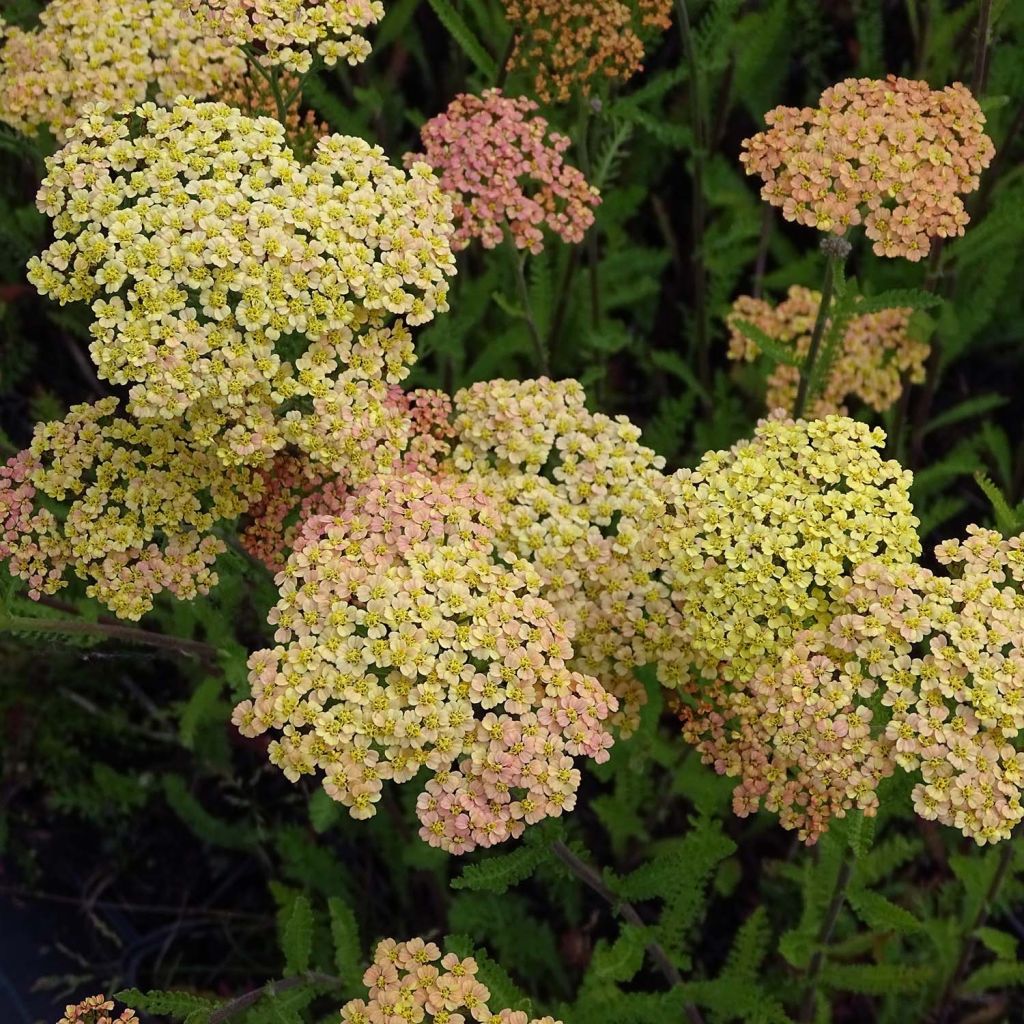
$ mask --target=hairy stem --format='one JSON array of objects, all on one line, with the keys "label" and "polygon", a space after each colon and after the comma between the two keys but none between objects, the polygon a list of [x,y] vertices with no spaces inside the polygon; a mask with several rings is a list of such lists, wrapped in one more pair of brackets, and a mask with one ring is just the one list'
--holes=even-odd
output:
[{"label": "hairy stem", "polygon": [[[552,842],[552,851],[581,881],[601,897],[628,923],[640,928],[647,927],[634,906],[614,893],[604,882],[599,873],[575,854],[560,839]],[[679,971],[658,942],[652,939],[646,946],[647,951],[671,988],[684,984]],[[704,1024],[702,1016],[696,1006],[687,1002],[684,1007],[687,1018],[692,1024]]]},{"label": "hairy stem", "polygon": [[690,84],[690,102],[694,143],[692,171],[691,216],[693,243],[692,265],[693,269],[694,333],[698,378],[705,389],[709,391],[711,382],[705,253],[705,229],[706,213],[704,191],[704,177],[707,140],[707,129],[703,107],[700,75],[686,0],[675,0],[684,55],[688,68]]},{"label": "hairy stem", "polygon": [[831,938],[846,896],[848,886],[853,874],[855,861],[852,849],[848,846],[845,850],[839,869],[830,902],[817,937],[817,948],[811,960],[804,982],[804,989],[798,1021],[802,1024],[809,1024],[814,1020],[815,998],[818,980],[826,959],[826,947]]},{"label": "hairy stem", "polygon": [[272,997],[305,984],[315,984],[326,987],[340,987],[341,980],[329,975],[314,972],[308,972],[302,975],[296,976],[269,983],[262,987],[243,994],[210,1013],[207,1024],[219,1024],[241,1013],[266,997]]},{"label": "hairy stem", "polygon": [[819,308],[813,329],[808,353],[801,367],[798,389],[793,409],[793,419],[800,419],[803,415],[808,401],[813,371],[819,355],[834,292],[836,264],[840,258],[833,247],[824,248],[826,255],[826,261]]},{"label": "hairy stem", "polygon": [[955,1006],[958,988],[969,966],[977,944],[976,932],[986,924],[1004,883],[1008,877],[1014,854],[1014,836],[1004,840],[996,870],[984,897],[969,927],[962,936],[959,956],[955,966],[944,987],[936,1009],[936,1017],[938,1024],[947,1024]]},{"label": "hairy stem", "polygon": [[0,618],[0,630],[93,636],[143,645],[170,651],[209,662],[215,662],[218,656],[218,650],[211,645],[198,641],[166,635],[147,630],[99,621],[95,622],[82,619],[41,619],[11,616]]},{"label": "hairy stem", "polygon": [[546,377],[550,374],[550,363],[547,345],[541,334],[533,313],[524,269],[526,257],[525,252],[520,252],[511,236],[506,237],[512,253],[517,291],[522,307],[522,312],[535,347],[539,372]]}]

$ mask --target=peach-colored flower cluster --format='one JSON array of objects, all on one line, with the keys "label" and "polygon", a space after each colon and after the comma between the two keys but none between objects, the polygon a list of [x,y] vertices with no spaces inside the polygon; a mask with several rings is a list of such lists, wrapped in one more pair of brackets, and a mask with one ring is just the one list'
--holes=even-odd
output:
[{"label": "peach-colored flower cluster", "polygon": [[[912,336],[909,329],[911,309],[893,308],[851,317],[847,324],[837,353],[821,393],[811,403],[807,414],[813,419],[835,413],[846,416],[848,400],[854,398],[879,412],[884,412],[898,400],[905,380],[910,383],[922,383],[931,346]],[[750,322],[801,359],[807,357],[821,294],[795,285],[790,288],[786,299],[775,306],[764,300],[742,295],[735,300],[727,320],[730,331],[729,359],[752,361],[760,354],[759,347],[736,325],[739,320]],[[769,410],[793,408],[800,376],[798,367],[779,363],[770,373],[767,383],[766,405]]]},{"label": "peach-colored flower cluster", "polygon": [[[159,423],[141,424],[115,416],[118,400],[111,398],[74,407],[64,420],[38,425],[30,447],[0,466],[0,559],[7,560],[11,573],[29,584],[31,598],[62,589],[68,568],[88,583],[87,591],[122,618],[137,619],[152,607],[153,597],[166,589],[184,601],[206,593],[218,580],[211,566],[225,545],[210,532],[218,521],[237,518],[260,489],[257,477],[244,467],[225,467],[213,454],[197,449],[178,425]],[[54,511],[51,505],[71,501],[66,510]]]},{"label": "peach-colored flower cluster", "polygon": [[399,418],[387,405],[388,387],[403,379],[414,357],[408,324],[420,324],[447,308],[447,277],[454,272],[450,203],[427,165],[418,162],[407,174],[389,164],[380,149],[355,138],[332,135],[319,140],[309,165],[301,165],[287,146],[284,127],[272,118],[251,118],[221,103],[197,103],[180,97],[170,111],[145,103],[130,117],[109,118],[98,109],[76,125],[69,143],[50,161],[37,203],[54,221],[55,242],[29,264],[29,278],[41,292],[62,302],[89,301],[96,316],[90,350],[101,377],[130,387],[130,411],[141,418],[185,418],[199,446],[212,446],[225,461],[258,464],[289,442],[317,461],[360,478],[393,459]]},{"label": "peach-colored flower cluster", "polygon": [[758,423],[753,439],[739,442],[731,450],[707,453],[695,470],[681,470],[667,480],[667,491],[675,512],[664,525],[664,580],[672,589],[672,599],[681,617],[672,650],[665,653],[660,668],[662,679],[669,686],[685,685],[693,667],[705,679],[720,678],[729,683],[749,681],[762,663],[775,663],[800,631],[831,620],[844,578],[855,565],[870,560],[899,565],[915,558],[920,550],[910,496],[911,473],[880,456],[885,434],[857,421],[833,415],[817,421],[794,421],[775,416]]},{"label": "peach-colored flower cluster", "polygon": [[39,27],[30,32],[9,25],[0,53],[0,119],[21,131],[34,134],[45,125],[60,141],[90,103],[102,102],[119,111],[151,98],[164,105],[180,94],[211,98],[244,73],[245,61],[240,51],[204,33],[172,0],[52,0],[41,10]]},{"label": "peach-colored flower cluster", "polygon": [[376,947],[373,965],[365,973],[363,979],[368,999],[353,999],[341,1009],[341,1024],[393,1024],[406,1021],[435,1024],[563,1024],[550,1016],[529,1020],[525,1012],[508,1009],[493,1010],[487,1005],[492,993],[477,979],[478,965],[472,957],[462,959],[451,953],[443,955],[438,946],[418,938],[405,942],[385,939]]},{"label": "peach-colored flower cluster", "polygon": [[644,37],[652,31],[664,31],[671,23],[671,0],[506,0],[506,13],[515,33],[515,44],[510,61],[512,67],[534,73],[534,91],[545,102],[565,102],[577,91],[585,96],[602,80],[624,82],[642,69],[645,47]]},{"label": "peach-colored flower cluster", "polygon": [[498,89],[487,89],[480,97],[462,93],[453,100],[445,112],[429,120],[420,131],[425,153],[406,155],[407,164],[425,160],[439,175],[442,188],[453,197],[456,223],[455,246],[461,248],[477,237],[487,249],[500,244],[507,229],[518,248],[538,253],[544,248],[543,226],[567,242],[580,242],[594,220],[593,208],[600,202],[598,191],[587,183],[581,171],[565,162],[563,154],[570,144],[568,137],[549,130],[548,122],[540,116],[530,116],[537,105],[525,97],[507,97]]},{"label": "peach-colored flower cluster", "polygon": [[56,1024],[127,1024],[138,1021],[133,1009],[125,1009],[115,1018],[111,1013],[115,1008],[114,1002],[101,995],[89,997],[77,1004],[67,1006],[63,1016]]},{"label": "peach-colored flower cluster", "polygon": [[503,565],[495,551],[496,515],[492,502],[467,479],[409,471],[382,477],[344,494],[338,514],[311,517],[302,525],[284,571],[279,576],[280,600],[270,616],[278,646],[255,653],[249,661],[253,699],[239,704],[233,720],[247,736],[278,730],[270,757],[291,779],[323,770],[325,790],[359,819],[374,815],[384,780],[409,781],[425,767],[432,775],[416,803],[424,840],[456,854],[520,835],[526,825],[573,808],[580,779],[574,756],[605,760],[612,739],[604,723],[617,704],[595,679],[565,667],[572,657],[571,630],[539,595],[541,581],[525,560],[507,557]]},{"label": "peach-colored flower cluster", "polygon": [[639,443],[640,431],[624,418],[589,413],[583,389],[576,381],[497,381],[478,384],[455,395],[457,441],[452,460],[460,470],[475,472],[498,502],[500,549],[527,559],[542,579],[544,596],[574,628],[575,668],[597,676],[620,702],[613,722],[625,736],[634,730],[646,695],[632,670],[655,661],[661,649],[671,645],[677,615],[670,602],[668,589],[658,578],[661,555],[657,541],[664,516],[663,459]]},{"label": "peach-colored flower cluster", "polygon": [[381,21],[385,13],[381,0],[176,0],[179,6],[192,12],[197,25],[204,31],[231,44],[247,47],[255,59],[265,66],[280,66],[302,75],[311,69],[314,50],[327,66],[334,66],[340,59],[354,65],[366,60],[372,48],[361,31]]},{"label": "peach-colored flower cluster", "polygon": [[[279,88],[283,97],[292,97],[283,121],[289,146],[304,161],[310,158],[318,140],[329,134],[330,129],[326,122],[318,121],[316,113],[311,110],[301,113],[302,97],[299,89],[300,81],[297,75],[283,74],[279,82]],[[217,99],[251,116],[265,116],[275,118],[279,116],[275,98],[269,82],[257,72],[249,69],[245,74],[220,90]]]},{"label": "peach-colored flower cluster", "polygon": [[970,91],[959,83],[934,91],[925,83],[889,75],[885,80],[848,79],[824,90],[816,108],[777,107],[765,116],[768,129],[745,141],[741,158],[748,174],[758,174],[763,180],[762,197],[782,210],[786,219],[839,235],[863,221],[876,255],[919,260],[929,252],[932,238],[962,235],[968,219],[961,196],[976,190],[980,174],[994,155],[994,146],[984,131],[985,118]]}]

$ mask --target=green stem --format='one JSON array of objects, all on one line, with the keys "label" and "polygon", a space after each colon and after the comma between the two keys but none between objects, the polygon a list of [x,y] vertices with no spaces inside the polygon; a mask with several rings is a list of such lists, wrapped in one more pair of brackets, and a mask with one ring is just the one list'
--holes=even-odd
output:
[{"label": "green stem", "polygon": [[977,931],[985,925],[988,920],[995,902],[1009,874],[1014,852],[1014,836],[1004,840],[997,867],[985,896],[976,913],[969,927],[963,936],[958,960],[945,985],[936,1010],[938,1024],[947,1024],[955,1005],[957,990],[970,964],[977,942]]},{"label": "green stem", "polygon": [[[591,324],[596,330],[600,321],[600,282],[599,278],[597,225],[596,220],[588,230],[585,239],[590,287],[590,304]],[[581,112],[578,143],[579,145],[581,170],[588,181],[593,181],[592,174],[590,142],[591,106],[584,100]]]},{"label": "green stem", "polygon": [[556,352],[558,347],[571,296],[573,283],[580,261],[580,246],[573,246],[569,252],[568,259],[559,287],[555,310],[548,333],[547,342],[547,349],[550,354]]},{"label": "green stem", "polygon": [[972,79],[972,92],[977,100],[984,90],[987,75],[992,5],[992,0],[980,0],[978,24],[976,31],[976,35]]},{"label": "green stem", "polygon": [[844,904],[847,890],[854,871],[855,861],[852,848],[847,845],[841,862],[830,902],[817,937],[817,947],[808,968],[804,983],[804,990],[798,1021],[802,1024],[809,1024],[814,1020],[815,998],[818,980],[826,959],[826,948],[831,938],[841,910]]},{"label": "green stem", "polygon": [[143,645],[174,652],[205,661],[216,661],[219,651],[211,645],[198,641],[170,636],[142,629],[102,622],[95,622],[79,619],[48,619],[12,616],[0,618],[0,632],[4,630],[69,635],[93,636]]},{"label": "green stem", "polygon": [[[586,885],[605,900],[627,923],[646,931],[646,925],[634,906],[614,893],[605,883],[599,872],[589,865],[574,853],[559,839],[552,843],[552,852]],[[684,981],[678,969],[658,942],[652,939],[646,946],[647,951],[671,988],[683,985]],[[703,1018],[696,1006],[690,1003],[684,1003],[684,1011],[691,1024],[704,1024]]]},{"label": "green stem", "polygon": [[710,391],[711,379],[707,301],[707,280],[705,260],[705,232],[706,212],[704,192],[704,180],[707,132],[703,107],[700,74],[686,0],[675,0],[684,55],[687,64],[690,82],[690,103],[694,138],[691,199],[691,218],[693,237],[693,292],[695,328],[695,346],[698,377],[705,390]]},{"label": "green stem", "polygon": [[219,1024],[241,1013],[266,997],[272,997],[305,984],[314,984],[324,987],[338,988],[342,985],[340,979],[315,972],[308,972],[302,975],[290,977],[271,983],[242,995],[211,1012],[208,1019],[209,1024]]},{"label": "green stem", "polygon": [[807,355],[800,370],[800,376],[797,394],[793,409],[793,419],[800,419],[804,414],[809,396],[814,368],[819,355],[834,291],[836,263],[839,257],[830,246],[826,251],[826,261],[819,308],[815,322]]},{"label": "green stem", "polygon": [[536,351],[538,366],[541,375],[546,376],[550,375],[550,365],[548,349],[534,317],[524,270],[526,257],[525,252],[520,252],[516,246],[514,241],[509,234],[507,241],[512,253],[516,284],[524,318],[527,324]]}]

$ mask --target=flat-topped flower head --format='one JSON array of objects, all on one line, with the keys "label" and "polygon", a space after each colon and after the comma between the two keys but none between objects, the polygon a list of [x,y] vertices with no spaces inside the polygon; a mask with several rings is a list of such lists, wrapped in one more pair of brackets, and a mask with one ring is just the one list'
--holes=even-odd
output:
[{"label": "flat-topped flower head", "polygon": [[60,142],[89,105],[101,102],[118,111],[128,109],[149,98],[165,105],[181,94],[204,98],[214,97],[244,74],[245,59],[235,47],[204,32],[188,14],[179,9],[174,0],[51,0],[41,10],[38,27],[29,32],[10,25],[0,36],[0,120],[29,135],[46,126]]},{"label": "flat-topped flower head", "polygon": [[454,272],[450,204],[427,165],[415,163],[407,174],[389,164],[381,149],[356,138],[332,135],[318,140],[309,164],[301,164],[286,144],[285,127],[271,117],[252,118],[222,103],[196,103],[180,97],[170,111],[146,103],[128,117],[109,117],[99,109],[77,124],[67,145],[52,159],[38,196],[39,208],[53,218],[56,241],[29,265],[29,278],[42,293],[61,302],[87,301],[95,314],[90,351],[101,378],[130,387],[130,411],[141,418],[186,418],[198,444],[212,447],[224,461],[259,464],[288,442],[327,467],[365,477],[393,460],[401,425],[387,401],[389,388],[403,379],[415,357],[408,325],[422,324],[447,307],[447,277]]},{"label": "flat-topped flower head", "polygon": [[586,96],[603,82],[625,82],[642,69],[647,38],[671,25],[671,0],[506,0],[506,13],[515,33],[515,43],[510,61],[510,67],[534,73],[533,87],[538,97],[545,102],[566,102],[575,93]]},{"label": "flat-topped flower head", "polygon": [[597,189],[589,185],[580,171],[565,162],[563,154],[570,144],[568,137],[549,130],[548,122],[540,116],[531,116],[537,105],[525,97],[507,97],[498,89],[488,89],[480,96],[460,93],[443,113],[429,120],[421,130],[424,153],[406,155],[407,165],[422,160],[435,169],[443,189],[453,197],[456,225],[455,246],[462,249],[477,237],[487,249],[499,245],[508,231],[518,248],[537,253],[544,249],[544,227],[567,242],[580,242],[594,220],[594,209],[600,201]]},{"label": "flat-topped flower head", "polygon": [[474,385],[455,396],[457,442],[452,462],[484,480],[499,509],[498,547],[528,560],[543,582],[543,595],[574,628],[575,667],[596,676],[619,699],[619,711],[612,721],[625,736],[635,728],[646,695],[633,669],[655,661],[664,645],[671,644],[672,626],[677,617],[669,599],[669,588],[659,580],[660,552],[657,539],[664,517],[663,459],[640,443],[640,431],[625,418],[589,413],[579,382],[543,379],[523,381],[497,380]]},{"label": "flat-topped flower head", "polygon": [[853,420],[833,415],[813,422],[771,418],[760,422],[752,439],[739,442],[731,450],[707,453],[695,470],[681,470],[667,480],[667,492],[675,510],[663,529],[665,577],[681,620],[675,640],[676,658],[662,661],[662,680],[668,685],[685,684],[690,666],[707,680],[748,681],[763,663],[774,664],[800,631],[831,620],[843,578],[856,565],[869,559],[897,565],[912,560],[920,550],[910,497],[911,473],[881,456],[885,433]]},{"label": "flat-topped flower head", "polygon": [[115,1008],[114,1002],[101,995],[89,997],[76,1004],[68,1005],[65,1009],[64,1014],[57,1024],[129,1024],[138,1020],[133,1009],[125,1009],[115,1017],[112,1012]]},{"label": "flat-topped flower head", "polygon": [[472,957],[461,958],[452,953],[444,954],[436,944],[417,938],[406,942],[384,939],[376,948],[373,963],[363,975],[363,984],[367,989],[367,996],[349,1001],[341,1010],[341,1024],[387,1024],[406,1021],[429,1024],[563,1024],[549,1016],[531,1020],[526,1013],[505,1008],[496,1010],[489,1007],[491,992],[478,978],[478,965]]},{"label": "flat-topped flower head", "polygon": [[[897,402],[905,383],[922,383],[931,346],[913,336],[910,327],[911,310],[894,308],[850,317],[821,393],[812,402],[807,414],[813,419],[832,414],[847,415],[847,404],[852,398],[881,413]],[[820,302],[820,293],[797,286],[790,287],[787,298],[775,306],[764,300],[741,295],[734,302],[727,320],[730,330],[729,359],[752,361],[760,354],[758,346],[736,325],[739,320],[750,322],[802,360],[807,355]],[[766,405],[769,410],[793,408],[799,383],[798,367],[778,362],[767,379]]]},{"label": "flat-topped flower head", "polygon": [[401,471],[344,493],[337,513],[312,517],[302,524],[286,566],[277,578],[281,598],[271,613],[277,647],[255,653],[249,661],[253,699],[238,706],[234,720],[245,735],[277,731],[269,756],[291,780],[322,772],[325,791],[358,818],[373,816],[385,781],[408,782],[423,770],[430,776],[417,803],[423,840],[456,854],[520,835],[526,825],[573,808],[580,779],[575,756],[606,760],[611,738],[604,723],[617,704],[595,679],[566,667],[573,655],[569,629],[540,594],[541,580],[524,560],[498,557],[494,541],[497,525],[494,504],[470,479]]},{"label": "flat-topped flower head", "polygon": [[115,416],[118,400],[111,398],[73,407],[65,420],[38,425],[31,446],[0,467],[0,558],[6,560],[11,573],[29,584],[31,598],[53,593],[67,585],[67,570],[87,582],[87,592],[123,618],[137,619],[152,607],[154,596],[166,590],[184,601],[209,592],[218,580],[212,565],[226,545],[210,532],[218,521],[237,518],[260,492],[260,478],[243,467],[226,467],[210,452],[196,449],[179,425],[165,422],[141,423]]},{"label": "flat-topped flower head", "polygon": [[309,71],[315,55],[331,68],[340,60],[352,65],[364,62],[372,48],[362,32],[380,21],[384,15],[384,5],[378,0],[175,0],[179,7],[191,12],[197,25],[205,32],[233,45],[246,47],[263,66],[280,66],[300,74]]},{"label": "flat-topped flower head", "polygon": [[885,80],[848,79],[824,90],[816,108],[777,107],[766,115],[767,130],[745,141],[741,158],[747,172],[763,178],[762,198],[782,209],[786,219],[838,235],[863,222],[876,255],[920,260],[929,252],[932,239],[962,235],[969,219],[961,197],[977,189],[980,175],[994,156],[994,146],[984,131],[985,118],[970,91],[959,82],[936,91],[925,83],[889,75]]}]

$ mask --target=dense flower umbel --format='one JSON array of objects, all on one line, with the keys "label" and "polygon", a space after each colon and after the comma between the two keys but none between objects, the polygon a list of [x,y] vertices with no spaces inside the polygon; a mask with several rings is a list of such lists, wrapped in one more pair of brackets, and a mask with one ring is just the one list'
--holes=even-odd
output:
[{"label": "dense flower umbel", "polygon": [[255,653],[250,660],[253,699],[238,706],[234,721],[247,736],[280,729],[270,757],[292,779],[323,770],[325,790],[359,819],[374,815],[384,780],[409,781],[424,767],[433,775],[417,802],[422,838],[455,854],[520,835],[525,826],[574,807],[580,776],[572,757],[582,755],[605,761],[612,740],[603,723],[617,703],[594,679],[565,667],[573,655],[569,629],[539,595],[540,579],[523,559],[498,563],[494,546],[496,518],[492,503],[468,481],[410,471],[383,477],[345,495],[339,514],[307,519],[279,581],[281,597],[270,617],[278,647]]},{"label": "dense flower umbel", "polygon": [[950,568],[950,575],[935,574],[920,566],[899,567],[868,564],[855,569],[841,611],[817,645],[824,653],[819,672],[826,686],[879,687],[886,716],[885,738],[893,747],[893,758],[902,768],[921,775],[913,793],[915,809],[924,817],[955,827],[981,844],[1007,839],[1024,814],[1020,800],[1024,783],[1024,751],[1021,742],[1024,711],[1024,536],[1007,540],[994,531],[970,526],[965,540],[944,542],[934,550],[938,561]]},{"label": "dense flower umbel", "polygon": [[42,293],[63,302],[89,300],[96,317],[90,350],[102,378],[131,386],[131,411],[140,417],[187,418],[198,444],[214,446],[225,461],[259,463],[288,441],[327,466],[365,476],[394,457],[397,419],[387,406],[387,387],[403,379],[414,357],[407,324],[420,324],[446,309],[447,276],[454,272],[450,205],[427,165],[415,163],[408,174],[388,164],[382,151],[359,139],[332,135],[318,140],[310,165],[301,165],[286,145],[284,126],[270,118],[251,118],[221,103],[195,103],[180,97],[171,111],[144,104],[131,117],[111,119],[98,110],[76,125],[69,144],[52,159],[38,197],[39,207],[54,219],[55,242],[30,264],[29,277]]},{"label": "dense flower umbel", "polygon": [[56,1024],[127,1024],[138,1021],[134,1011],[128,1008],[124,1010],[115,1018],[110,1011],[114,1010],[115,1004],[101,994],[86,999],[77,1004],[67,1006],[63,1016]]},{"label": "dense flower umbel", "polygon": [[533,72],[535,93],[545,102],[566,102],[575,91],[585,96],[602,80],[626,81],[642,69],[645,46],[643,38],[650,30],[664,31],[670,24],[671,0],[506,0],[507,15],[515,33],[515,44],[510,62],[511,66]]},{"label": "dense flower umbel", "polygon": [[152,606],[153,596],[166,589],[183,600],[207,593],[218,580],[211,566],[225,545],[209,533],[219,520],[236,518],[259,492],[259,480],[249,469],[225,467],[212,453],[197,450],[180,426],[160,422],[141,424],[115,416],[117,400],[109,397],[94,404],[75,406],[64,420],[37,425],[31,446],[0,467],[0,558],[7,560],[12,574],[28,582],[33,599],[64,587],[67,568],[89,584],[86,590],[122,618],[137,619]]},{"label": "dense flower umbel", "polygon": [[120,111],[151,98],[164,105],[180,94],[202,97],[216,97],[224,86],[242,76],[246,62],[239,50],[202,32],[190,16],[178,9],[173,0],[52,0],[42,9],[38,27],[29,33],[11,25],[0,36],[0,120],[32,135],[45,125],[60,141],[89,104],[103,102]]},{"label": "dense flower umbel", "polygon": [[883,431],[840,416],[808,422],[771,418],[760,422],[752,440],[741,441],[730,450],[707,453],[695,470],[681,470],[667,480],[667,491],[676,511],[664,528],[665,578],[681,618],[673,649],[664,653],[661,669],[663,681],[669,686],[685,683],[691,665],[706,679],[748,681],[763,663],[775,663],[801,630],[832,619],[842,580],[852,567],[870,559],[896,565],[910,561],[920,552],[909,492],[912,475],[878,453],[884,442]]},{"label": "dense flower umbel", "polygon": [[977,189],[980,172],[989,165],[995,149],[983,130],[985,119],[971,92],[959,82],[934,92],[926,83],[889,76],[886,80],[848,79],[823,91],[817,108],[778,107],[766,115],[767,130],[745,141],[741,158],[748,172],[763,178],[762,198],[783,209],[784,218],[839,235],[862,221],[877,255],[919,260],[929,252],[932,238],[962,235],[968,219],[961,196]]},{"label": "dense flower umbel", "polygon": [[[855,398],[879,412],[887,410],[900,396],[905,380],[910,383],[922,383],[930,345],[911,336],[909,329],[911,309],[887,309],[850,318],[823,390],[808,410],[810,418],[822,417],[832,413],[847,414],[847,400]],[[762,299],[740,296],[734,301],[728,320],[730,330],[729,359],[752,361],[760,354],[759,348],[735,325],[738,320],[749,321],[802,359],[807,355],[821,294],[795,285],[789,289],[787,298],[776,306]],[[766,401],[767,409],[792,409],[799,382],[798,367],[779,363],[768,376]]]},{"label": "dense flower umbel", "polygon": [[611,721],[626,734],[635,729],[645,693],[632,670],[655,660],[662,647],[671,644],[672,624],[679,618],[669,601],[669,590],[658,578],[660,555],[657,539],[664,516],[663,460],[639,443],[640,431],[626,420],[588,412],[583,389],[577,382],[542,379],[522,382],[499,380],[478,384],[455,395],[457,442],[452,461],[460,470],[476,472],[498,504],[500,528],[497,539],[500,549],[528,559],[543,581],[543,595],[574,628],[575,668],[596,676],[618,697],[620,709]]},{"label": "dense flower umbel", "polygon": [[305,73],[312,65],[314,51],[330,67],[342,59],[352,65],[360,63],[368,57],[372,47],[360,31],[378,23],[384,15],[384,7],[380,0],[176,0],[179,6],[192,12],[197,23],[203,30],[232,44],[249,47],[255,58],[265,65],[278,65],[298,73]]},{"label": "dense flower umbel", "polygon": [[543,226],[567,242],[579,242],[594,220],[593,208],[600,202],[597,190],[588,184],[580,171],[564,162],[563,154],[570,144],[568,137],[550,130],[545,118],[530,115],[537,105],[524,97],[507,97],[498,89],[487,89],[480,97],[463,93],[456,97],[444,113],[429,120],[420,131],[425,153],[406,155],[407,165],[423,159],[437,171],[443,189],[453,197],[456,223],[455,246],[463,249],[475,237],[488,249],[500,244],[507,229],[518,248],[537,253],[544,248]]},{"label": "dense flower umbel", "polygon": [[492,994],[477,978],[478,966],[473,958],[462,959],[451,953],[444,955],[436,944],[417,938],[404,943],[385,938],[376,948],[373,965],[364,973],[363,982],[367,989],[367,999],[353,999],[341,1009],[341,1024],[396,1024],[407,1021],[424,1024],[563,1024],[550,1016],[529,1020],[525,1012],[508,1009],[492,1010],[487,1006]]}]

